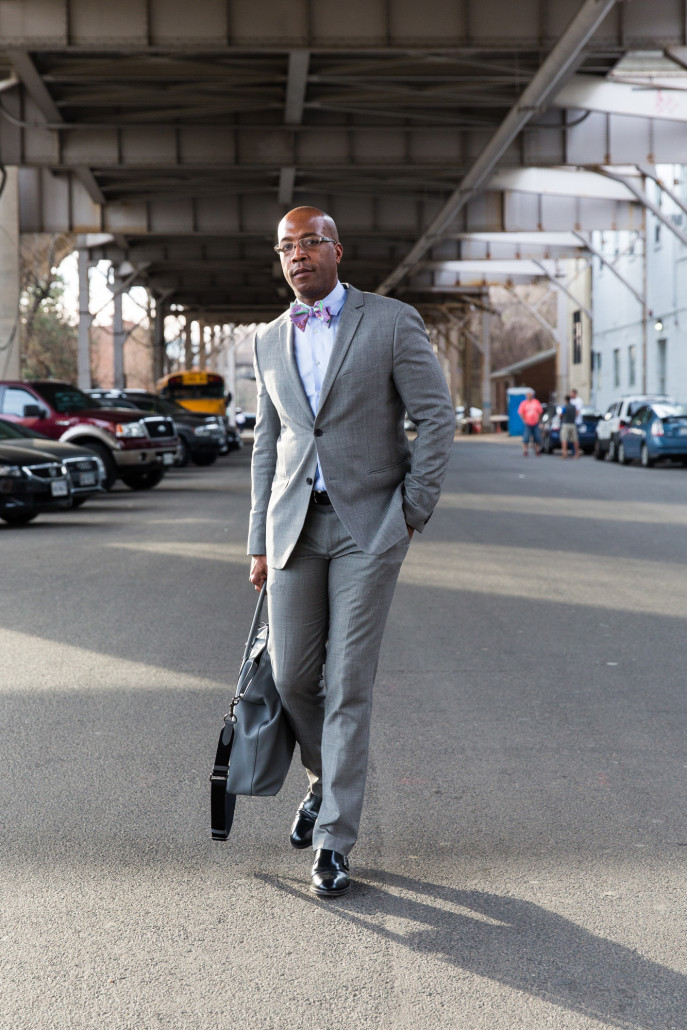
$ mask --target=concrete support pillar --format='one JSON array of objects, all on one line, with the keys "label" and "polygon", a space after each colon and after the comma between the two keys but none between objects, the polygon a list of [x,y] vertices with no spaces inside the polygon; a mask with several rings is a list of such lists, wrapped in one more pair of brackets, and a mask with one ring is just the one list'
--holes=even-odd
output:
[{"label": "concrete support pillar", "polygon": [[153,324],[153,376],[155,383],[167,372],[166,364],[165,341],[165,316],[164,307],[161,299],[156,297],[155,304],[155,312]]},{"label": "concrete support pillar", "polygon": [[18,174],[16,168],[7,168],[5,174],[4,187],[0,196],[0,225],[2,229],[0,236],[0,378],[20,379],[20,342],[19,319],[20,269],[18,194]]},{"label": "concrete support pillar", "polygon": [[197,364],[200,369],[205,369],[206,365],[206,335],[207,325],[204,319],[200,319],[198,322],[199,335],[198,358]]},{"label": "concrete support pillar", "polygon": [[92,316],[90,312],[89,255],[88,250],[84,247],[79,247],[78,252],[79,308],[77,367],[77,385],[85,391],[92,387],[90,360],[90,329],[92,322]]},{"label": "concrete support pillar", "polygon": [[445,330],[446,338],[446,345],[449,364],[449,387],[454,407],[462,396],[461,384],[460,355],[459,334],[458,329],[455,325],[451,325]]},{"label": "concrete support pillar", "polygon": [[569,337],[572,327],[568,325],[568,299],[560,289],[557,293],[557,321],[555,331],[555,336],[558,342],[558,358],[556,392],[556,401],[561,404],[565,395],[569,392],[570,384],[570,354]]},{"label": "concrete support pillar", "polygon": [[219,360],[223,345],[224,339],[224,327],[216,324],[212,327],[210,347],[209,364],[210,369],[214,372],[219,372]]},{"label": "concrete support pillar", "polygon": [[644,238],[643,255],[642,278],[643,317],[642,334],[642,353],[641,357],[642,379],[642,392],[646,394],[647,390],[648,348],[648,327],[650,315],[648,305],[648,249],[647,222],[647,212],[644,208],[643,215],[643,232]]},{"label": "concrete support pillar", "polygon": [[231,401],[227,408],[227,414],[232,424],[235,424],[236,414],[236,353],[235,330],[234,324],[230,324],[227,328],[227,351],[226,368],[225,391],[231,394]]},{"label": "concrete support pillar", "polygon": [[[486,307],[482,311],[482,341],[483,363],[482,394],[483,426],[487,430],[491,428],[490,418],[492,413],[491,380],[490,320],[491,316]],[[488,293],[483,296],[483,300],[486,306],[489,298]]]},{"label": "concrete support pillar", "polygon": [[473,404],[473,342],[470,333],[464,332],[461,327],[460,333],[463,351],[463,401],[467,414],[469,414],[469,409]]},{"label": "concrete support pillar", "polygon": [[184,363],[184,367],[187,371],[193,367],[192,323],[192,322],[187,315],[184,328],[184,348],[185,352]]},{"label": "concrete support pillar", "polygon": [[124,364],[124,345],[126,336],[123,323],[123,293],[116,277],[115,279],[116,290],[114,294],[113,335],[114,348],[113,353],[113,380],[115,389],[124,389],[125,385]]}]

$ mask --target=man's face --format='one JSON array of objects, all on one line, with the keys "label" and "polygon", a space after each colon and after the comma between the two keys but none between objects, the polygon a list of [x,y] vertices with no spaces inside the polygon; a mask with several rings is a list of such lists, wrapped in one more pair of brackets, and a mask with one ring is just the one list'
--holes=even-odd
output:
[{"label": "man's face", "polygon": [[[293,290],[299,300],[311,306],[315,301],[323,299],[333,290],[338,278],[338,265],[344,252],[341,243],[323,243],[307,252],[296,245],[289,255],[281,255],[282,269],[286,280]],[[332,236],[332,232],[328,230],[326,220],[320,215],[309,214],[305,212],[293,212],[283,219],[279,227],[279,243],[294,243],[306,237]]]}]

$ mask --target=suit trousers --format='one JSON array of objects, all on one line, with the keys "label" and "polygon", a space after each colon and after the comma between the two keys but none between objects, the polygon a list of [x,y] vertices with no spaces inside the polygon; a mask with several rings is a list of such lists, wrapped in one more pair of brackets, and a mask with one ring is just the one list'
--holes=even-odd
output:
[{"label": "suit trousers", "polygon": [[310,505],[301,535],[284,569],[268,569],[269,646],[275,683],[297,739],[313,793],[323,796],[313,835],[313,849],[326,848],[348,855],[357,838],[363,800],[368,758],[372,693],[384,628],[403,559],[410,543],[406,537],[382,554],[363,553],[345,529],[332,506]]}]

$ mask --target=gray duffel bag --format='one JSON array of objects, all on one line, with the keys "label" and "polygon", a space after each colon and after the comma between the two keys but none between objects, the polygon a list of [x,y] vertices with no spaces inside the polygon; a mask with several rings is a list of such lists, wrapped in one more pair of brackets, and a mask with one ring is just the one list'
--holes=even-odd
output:
[{"label": "gray duffel bag", "polygon": [[260,621],[266,590],[266,583],[261,590],[245,648],[238,680],[219,740],[214,767],[211,776],[211,820],[212,838],[226,840],[233,824],[236,795],[273,796],[281,789],[289,769],[294,748],[294,736],[275,686],[267,647],[269,627]]}]

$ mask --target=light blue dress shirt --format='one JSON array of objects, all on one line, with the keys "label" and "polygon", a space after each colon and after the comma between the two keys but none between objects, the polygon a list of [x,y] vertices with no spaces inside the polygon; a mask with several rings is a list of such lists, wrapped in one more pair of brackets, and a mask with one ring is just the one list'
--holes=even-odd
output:
[{"label": "light blue dress shirt", "polygon": [[[314,415],[317,416],[322,386],[335,341],[341,312],[346,300],[346,290],[339,281],[329,295],[323,299],[323,305],[329,307],[332,313],[332,319],[328,327],[318,318],[310,317],[304,330],[299,330],[295,325],[291,328],[294,335],[294,353],[300,377]],[[327,490],[318,460],[314,484],[314,489],[318,491]]]}]

